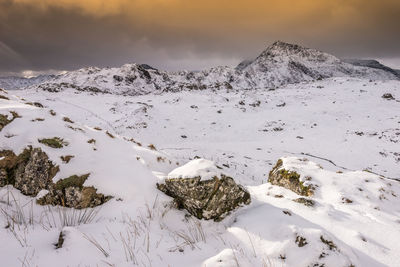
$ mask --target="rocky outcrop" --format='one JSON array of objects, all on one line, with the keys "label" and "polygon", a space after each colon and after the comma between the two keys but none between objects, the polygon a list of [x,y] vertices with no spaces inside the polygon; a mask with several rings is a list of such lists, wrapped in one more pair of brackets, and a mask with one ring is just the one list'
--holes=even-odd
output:
[{"label": "rocky outcrop", "polygon": [[98,193],[94,187],[87,187],[83,186],[84,183],[89,176],[89,173],[84,175],[80,176],[75,175],[58,181],[47,194],[37,200],[38,203],[42,205],[50,204],[51,205],[59,205],[67,207],[71,207],[79,209],[99,206],[109,200],[111,197]]},{"label": "rocky outcrop", "polygon": [[20,190],[22,194],[29,196],[36,197],[41,190],[46,190],[47,194],[38,199],[38,204],[44,205],[48,204],[57,205],[79,209],[83,208],[94,207],[102,204],[111,198],[98,193],[94,187],[88,187],[82,186],[90,174],[79,176],[72,176],[54,183],[53,179],[59,170],[59,167],[54,164],[48,157],[46,153],[39,148],[26,147],[18,156],[13,151],[7,150],[0,151],[0,186],[13,185],[16,189]]},{"label": "rocky outcrop", "polygon": [[157,189],[174,198],[178,208],[184,208],[191,214],[200,219],[220,221],[230,212],[243,204],[248,204],[251,202],[250,195],[243,187],[235,183],[235,181],[230,177],[221,174],[221,176],[206,180],[202,180],[201,177],[189,178],[176,178],[166,179],[164,184],[157,184]]},{"label": "rocky outcrop", "polygon": [[0,131],[7,125],[13,121],[15,119],[20,117],[17,112],[11,111],[11,118],[9,118],[10,116],[8,115],[0,114]]},{"label": "rocky outcrop", "polygon": [[38,192],[44,189],[48,190],[52,183],[52,179],[60,169],[51,162],[46,154],[39,148],[27,147],[22,153],[17,156],[12,151],[8,150],[0,151],[0,168],[2,175],[0,175],[0,185],[3,186],[10,184],[21,191],[25,195],[32,196],[36,196]]},{"label": "rocky outcrop", "polygon": [[294,192],[299,195],[304,196],[312,196],[315,189],[313,185],[305,185],[303,181],[300,180],[300,174],[294,171],[287,170],[283,168],[283,162],[280,158],[277,163],[274,167],[269,173],[269,177],[268,182],[274,185],[280,186],[288,189]]}]

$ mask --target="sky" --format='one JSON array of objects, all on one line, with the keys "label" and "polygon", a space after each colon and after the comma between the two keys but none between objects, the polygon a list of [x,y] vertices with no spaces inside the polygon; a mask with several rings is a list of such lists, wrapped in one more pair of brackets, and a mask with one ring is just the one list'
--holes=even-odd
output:
[{"label": "sky", "polygon": [[0,0],[0,74],[25,73],[40,73],[52,71],[71,70],[89,66],[118,66],[128,63],[145,63],[164,70],[179,70],[183,69],[196,70],[219,65],[236,66],[241,60],[254,58],[273,42],[277,40],[298,44],[328,52],[342,58],[378,58],[392,66],[400,68],[400,0],[394,0],[205,0],[30,0]]}]

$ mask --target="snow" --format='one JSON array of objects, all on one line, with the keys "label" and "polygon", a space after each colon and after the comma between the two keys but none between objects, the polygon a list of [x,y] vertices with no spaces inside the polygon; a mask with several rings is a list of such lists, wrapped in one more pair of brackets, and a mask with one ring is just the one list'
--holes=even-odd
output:
[{"label": "snow", "polygon": [[196,159],[189,162],[182,166],[175,169],[168,174],[168,178],[195,178],[199,177],[203,180],[210,180],[216,177],[221,177],[221,173],[220,169],[216,166],[214,162],[209,160],[203,159]]},{"label": "snow", "polygon": [[[202,90],[181,90],[163,93],[137,78],[136,85],[116,85],[107,78],[123,73],[124,77],[133,73],[139,74],[138,65],[112,69],[89,68],[65,74],[65,81],[82,86],[104,85],[107,94],[65,88],[59,92],[48,92],[37,87],[0,94],[7,96],[11,100],[0,99],[0,114],[9,115],[12,110],[21,116],[3,128],[0,134],[0,150],[10,149],[19,154],[27,145],[41,148],[60,169],[53,181],[73,175],[91,173],[84,186],[95,186],[102,194],[113,195],[112,199],[100,207],[81,211],[58,207],[44,207],[36,204],[35,199],[23,195],[11,186],[0,187],[0,253],[2,266],[277,266],[400,266],[400,230],[400,154],[400,81],[391,79],[376,80],[363,76],[383,74],[367,69],[356,69],[357,77],[342,76],[330,70],[343,64],[330,56],[325,61],[302,63],[313,70],[314,64],[333,77],[317,81],[291,73],[296,84],[283,84],[276,88],[217,90],[210,88]],[[252,201],[250,205],[237,209],[221,222],[197,220],[184,210],[178,210],[171,205],[171,199],[155,188],[164,178],[193,177],[211,178],[222,173],[229,175],[249,191]],[[283,161],[282,168],[300,173],[300,180],[315,186],[314,206],[310,207],[294,201],[301,197],[288,189],[268,184],[268,174],[279,158]],[[69,145],[59,149],[50,148],[38,142],[38,138],[56,137],[63,138]],[[221,67],[210,72],[209,81],[228,76],[236,71]],[[63,247],[55,249],[61,231],[64,237]],[[305,50],[313,60],[321,55],[313,51]],[[67,165],[59,156],[74,155]],[[281,50],[278,59],[293,59]],[[391,93],[396,100],[382,99],[384,93]],[[26,102],[40,102],[44,108],[27,105]],[[126,93],[137,85],[139,95]],[[274,74],[287,72],[285,63]],[[247,63],[246,68],[255,68],[254,61]],[[181,78],[190,72],[174,73]],[[257,73],[261,81],[268,74]],[[160,78],[154,69],[148,71]],[[64,121],[64,117],[70,118],[74,123]],[[49,110],[57,112],[54,117]],[[200,72],[195,77],[205,75]]]}]

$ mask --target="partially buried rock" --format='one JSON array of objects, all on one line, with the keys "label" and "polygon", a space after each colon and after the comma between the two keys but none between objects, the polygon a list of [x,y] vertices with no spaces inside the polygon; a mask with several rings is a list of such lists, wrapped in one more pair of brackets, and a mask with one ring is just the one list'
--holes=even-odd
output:
[{"label": "partially buried rock", "polygon": [[21,191],[25,195],[32,196],[36,196],[38,192],[44,189],[48,190],[52,183],[52,179],[60,169],[51,162],[46,154],[39,148],[27,147],[18,156],[9,150],[0,151],[0,169],[2,174],[0,174],[0,186],[4,186],[10,184]]},{"label": "partially buried rock", "polygon": [[382,95],[382,98],[385,99],[390,100],[394,100],[395,99],[391,93],[386,93]]},{"label": "partially buried rock", "polygon": [[284,187],[302,196],[312,196],[314,193],[314,186],[310,184],[311,185],[305,185],[305,182],[300,179],[300,174],[294,171],[286,170],[283,166],[283,162],[280,158],[277,163],[274,167],[269,173],[269,178],[268,182],[274,185]]},{"label": "partially buried rock", "polygon": [[186,209],[189,213],[200,219],[220,221],[231,211],[244,204],[251,204],[250,194],[240,185],[236,184],[233,178],[227,176],[221,173],[217,166],[211,161],[203,159],[196,159],[183,166],[176,169],[169,174],[164,184],[157,184],[158,189],[173,198],[178,207]]},{"label": "partially buried rock", "polygon": [[98,193],[94,187],[87,187],[83,185],[87,178],[88,178],[89,174],[85,174],[80,176],[74,175],[64,179],[58,181],[47,194],[37,200],[38,204],[44,205],[48,204],[53,205],[58,205],[80,209],[85,208],[90,208],[98,206],[108,201],[111,197]]},{"label": "partially buried rock", "polygon": [[[29,146],[22,151],[18,156],[13,151],[7,150],[0,151],[0,187],[10,185],[21,191],[22,194],[33,197],[38,197],[37,203],[43,205],[49,204],[54,205],[59,205],[78,209],[98,206],[108,201],[111,197],[98,193],[94,187],[82,186],[90,174],[80,176],[74,175],[70,177],[60,180],[56,183],[52,182],[59,169],[48,157],[46,153],[39,148],[33,148]],[[45,190],[48,193],[42,195]],[[38,195],[40,191],[40,199]]]}]

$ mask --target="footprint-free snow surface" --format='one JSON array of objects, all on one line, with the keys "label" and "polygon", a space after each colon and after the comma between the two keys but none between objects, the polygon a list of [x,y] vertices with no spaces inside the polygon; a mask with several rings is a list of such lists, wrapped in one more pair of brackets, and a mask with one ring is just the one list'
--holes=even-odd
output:
[{"label": "footprint-free snow surface", "polygon": [[[306,79],[294,84],[255,89],[216,88],[141,95],[115,94],[73,88],[51,91],[38,87],[16,91],[0,92],[0,111],[1,116],[0,150],[11,150],[17,155],[28,146],[42,149],[59,169],[53,181],[76,175],[90,174],[83,186],[94,186],[99,193],[113,197],[97,208],[79,210],[57,206],[39,206],[34,199],[47,194],[43,191],[36,197],[26,196],[10,185],[0,187],[0,253],[2,266],[201,266],[205,267],[240,266],[400,266],[400,81],[393,79],[374,79],[359,77],[326,77],[321,80]],[[250,193],[251,203],[234,210],[220,222],[199,220],[172,204],[172,199],[157,189],[156,184],[170,178],[202,176],[207,179],[214,175],[229,175]],[[314,195],[305,197],[268,182],[269,173],[280,158],[281,169],[299,174],[300,180],[313,185]],[[61,138],[65,145],[60,148],[47,147],[40,138]],[[68,163],[60,157],[70,156]],[[0,157],[0,168],[5,164]]]}]

